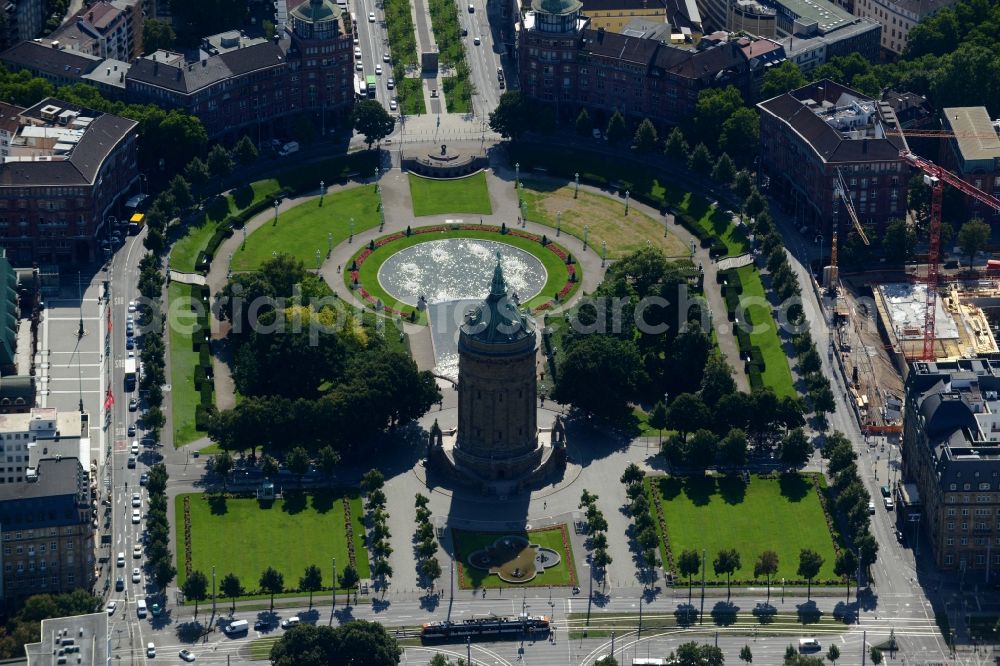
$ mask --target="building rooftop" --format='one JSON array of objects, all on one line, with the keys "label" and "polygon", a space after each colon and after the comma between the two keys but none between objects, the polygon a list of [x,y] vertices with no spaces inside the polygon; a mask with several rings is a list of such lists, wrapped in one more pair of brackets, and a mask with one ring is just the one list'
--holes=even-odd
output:
[{"label": "building rooftop", "polygon": [[0,130],[12,134],[16,131],[19,125],[18,120],[18,116],[24,109],[9,103],[0,101]]},{"label": "building rooftop", "polygon": [[60,437],[74,437],[78,438],[82,436],[82,421],[80,411],[59,412],[55,407],[34,407],[27,413],[0,414],[0,433],[17,433],[30,432],[37,433],[38,437],[54,437],[57,432]]},{"label": "building rooftop", "polygon": [[67,656],[67,663],[82,666],[105,666],[110,661],[108,631],[108,614],[102,611],[86,615],[46,619],[41,622],[41,642],[25,645],[28,666],[49,666],[57,661],[52,657],[72,647],[72,651]]},{"label": "building rooftop", "polygon": [[470,338],[482,344],[503,346],[536,336],[531,320],[519,308],[515,300],[509,295],[498,252],[496,265],[491,283],[490,292],[483,302],[466,311],[465,320],[461,327],[461,339]]},{"label": "building rooftop", "polygon": [[10,153],[0,167],[0,185],[12,186],[71,185],[94,184],[99,168],[112,150],[138,126],[135,121],[88,109],[53,98],[47,98],[21,113],[18,134],[11,140]]},{"label": "building rooftop", "polygon": [[84,79],[95,84],[120,88],[124,89],[125,83],[125,78],[131,66],[129,63],[114,59],[105,59],[92,72],[83,76]]},{"label": "building rooftop", "polygon": [[898,135],[887,135],[885,130],[896,127],[895,117],[888,105],[881,105],[857,92],[825,78],[795,90],[759,103],[758,108],[784,121],[809,144],[824,161],[830,163],[868,161],[897,161],[906,142]]},{"label": "building rooftop", "polygon": [[801,30],[790,36],[777,40],[784,46],[787,57],[792,58],[804,52],[813,50],[843,40],[851,38],[869,31],[876,31],[881,32],[882,27],[880,23],[870,18],[855,18],[848,23],[842,23],[832,30],[822,31],[818,30],[812,35],[809,30]]},{"label": "building rooftop", "polygon": [[25,69],[42,73],[52,78],[79,79],[89,73],[101,63],[101,58],[77,51],[51,47],[50,42],[34,41],[23,41],[0,54],[0,62],[18,69]]},{"label": "building rooftop", "polygon": [[592,11],[627,11],[649,9],[655,9],[666,10],[663,0],[583,0],[583,12]]},{"label": "building rooftop", "polygon": [[177,62],[177,58],[170,58],[171,64],[164,63],[153,55],[135,60],[126,76],[126,80],[140,82],[156,86],[180,93],[191,94],[233,76],[258,70],[281,63],[285,57],[285,53],[281,45],[265,40],[202,59],[196,63]]},{"label": "building rooftop", "polygon": [[827,0],[774,0],[800,18],[809,21],[815,21],[818,25],[821,32],[829,32],[855,20],[854,16],[834,3]]},{"label": "building rooftop", "polygon": [[955,132],[956,136],[953,140],[962,161],[967,165],[971,162],[992,162],[1000,158],[1000,121],[991,121],[986,107],[953,107],[943,109],[942,116],[946,128]]},{"label": "building rooftop", "polygon": [[[37,480],[18,483],[8,483],[0,484],[0,523],[5,531],[13,524],[18,524],[17,512],[33,504],[18,504],[19,501],[38,500],[48,498],[66,498],[61,502],[53,500],[53,513],[25,518],[30,522],[37,519],[35,524],[38,528],[38,521],[59,521],[51,524],[75,524],[79,522],[79,515],[65,513],[77,505],[76,498],[81,491],[81,461],[77,458],[49,458],[40,461],[37,471]],[[54,510],[61,507],[62,512]]]},{"label": "building rooftop", "polygon": [[592,55],[630,63],[647,67],[652,61],[653,57],[660,46],[660,42],[650,39],[644,39],[603,30],[586,29],[581,36],[581,48]]},{"label": "building rooftop", "polygon": [[893,4],[905,11],[914,14],[919,17],[923,17],[936,12],[941,9],[956,4],[957,0],[896,0]]},{"label": "building rooftop", "polygon": [[205,56],[218,55],[230,51],[262,43],[269,41],[263,37],[249,37],[239,30],[231,30],[225,32],[203,37],[201,43],[201,49]]}]

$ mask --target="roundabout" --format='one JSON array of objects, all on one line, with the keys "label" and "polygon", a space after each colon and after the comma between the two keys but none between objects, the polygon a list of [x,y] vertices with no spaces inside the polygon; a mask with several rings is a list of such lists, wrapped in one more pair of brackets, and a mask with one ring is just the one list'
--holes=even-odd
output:
[{"label": "roundabout", "polygon": [[579,287],[582,274],[576,260],[565,248],[542,235],[496,225],[437,225],[415,228],[374,239],[351,258],[344,275],[345,284],[366,306],[389,315],[398,315],[413,322],[426,323],[426,304],[436,302],[466,299],[481,293],[488,283],[494,254],[500,251],[505,271],[511,271],[511,283],[523,307],[535,312],[554,308],[570,299]]}]

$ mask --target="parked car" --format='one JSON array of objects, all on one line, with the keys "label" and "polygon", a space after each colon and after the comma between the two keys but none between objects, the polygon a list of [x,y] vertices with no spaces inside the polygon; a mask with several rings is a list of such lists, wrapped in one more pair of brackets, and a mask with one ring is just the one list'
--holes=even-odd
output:
[{"label": "parked car", "polygon": [[141,513],[139,509],[133,509],[131,522],[134,524],[139,524],[141,521]]},{"label": "parked car", "polygon": [[480,45],[481,43],[481,38],[478,36],[476,36],[473,41],[474,41],[474,45]]},{"label": "parked car", "polygon": [[297,626],[301,621],[298,616],[293,616],[286,619],[281,622],[281,629],[288,629],[292,627]]},{"label": "parked car", "polygon": [[179,656],[183,661],[188,662],[194,662],[196,659],[195,655],[186,649],[181,649],[179,652]]},{"label": "parked car", "polygon": [[133,398],[132,397],[129,401],[128,406],[128,410],[131,412],[137,411],[138,407],[138,403],[137,399]]},{"label": "parked car", "polygon": [[138,455],[140,451],[140,447],[138,441],[134,439],[131,445],[130,451],[132,455]]},{"label": "parked car", "polygon": [[147,472],[143,472],[140,477],[139,482],[141,486],[145,486],[148,480],[149,476]]},{"label": "parked car", "polygon": [[883,498],[891,497],[891,491],[889,485],[884,485],[880,487],[880,491]]},{"label": "parked car", "polygon": [[109,601],[106,608],[107,615],[111,616],[115,614],[117,607],[117,601]]},{"label": "parked car", "polygon": [[384,51],[383,56],[383,62],[388,63],[390,63],[390,55],[388,51]]},{"label": "parked car", "polygon": [[874,501],[870,500],[868,504],[868,510],[870,515],[874,515],[876,510],[875,506]]},{"label": "parked car", "polygon": [[393,111],[397,110],[397,103],[395,99],[391,99],[389,107],[391,111]]},{"label": "parked car", "polygon": [[137,429],[136,425],[133,421],[133,423],[129,424],[127,431],[127,436],[132,437],[136,436]]},{"label": "parked car", "polygon": [[146,652],[148,658],[155,658],[156,654],[156,650],[155,646],[153,642],[148,642]]},{"label": "parked car", "polygon": [[131,300],[128,305],[128,312],[130,313],[134,313],[137,311],[137,307],[136,302],[135,300]]},{"label": "parked car", "polygon": [[369,12],[368,17],[368,21],[369,23],[373,23],[376,21],[376,17],[374,12]]},{"label": "parked car", "polygon": [[135,348],[135,343],[133,338],[128,338],[126,341],[126,349],[129,350],[134,350]]},{"label": "parked car", "polygon": [[592,131],[592,135],[594,139],[601,139],[602,135],[600,129],[594,128]]}]

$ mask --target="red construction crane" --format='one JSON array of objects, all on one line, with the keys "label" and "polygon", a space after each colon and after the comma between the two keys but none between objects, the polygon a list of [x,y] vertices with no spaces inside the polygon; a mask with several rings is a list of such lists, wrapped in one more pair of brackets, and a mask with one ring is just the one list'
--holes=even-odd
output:
[{"label": "red construction crane", "polygon": [[[1000,200],[968,183],[941,167],[904,149],[901,153],[902,159],[922,172],[925,184],[930,185],[932,192],[930,218],[927,284],[925,321],[922,353],[919,359],[926,360],[934,360],[935,314],[939,273],[941,216],[943,187],[947,184],[1000,212]],[[952,133],[942,133],[935,136],[957,136]]]}]

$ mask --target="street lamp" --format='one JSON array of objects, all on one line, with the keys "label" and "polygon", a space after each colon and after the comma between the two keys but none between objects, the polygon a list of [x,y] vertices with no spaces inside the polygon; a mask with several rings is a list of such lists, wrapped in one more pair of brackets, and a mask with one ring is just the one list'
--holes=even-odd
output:
[{"label": "street lamp", "polygon": [[321,259],[321,253],[320,249],[316,249],[315,253],[317,264],[317,269],[318,271],[322,264]]},{"label": "street lamp", "polygon": [[[333,575],[332,596],[332,609],[334,609],[336,604],[337,573],[336,564],[336,558],[332,558],[332,571]],[[331,613],[331,623],[332,621],[332,617],[333,613]]]},{"label": "street lamp", "polygon": [[331,254],[332,252],[332,233],[328,232],[327,236],[328,246],[328,252],[327,254],[328,258]]},{"label": "street lamp", "polygon": [[349,223],[349,243],[352,243],[353,239],[354,223],[354,218],[350,218]]},{"label": "street lamp", "polygon": [[519,183],[519,173],[520,167],[519,162],[515,164],[515,186],[516,188]]},{"label": "street lamp", "polygon": [[627,216],[629,212],[630,194],[629,190],[626,190],[625,195],[625,215]]},{"label": "street lamp", "polygon": [[589,233],[589,225],[585,225],[584,230],[583,246],[583,250],[585,251],[587,250]]},{"label": "street lamp", "polygon": [[526,228],[526,202],[522,199],[520,203],[521,211],[522,226]]},{"label": "street lamp", "polygon": [[579,174],[578,172],[574,174],[575,184],[574,199],[576,199],[578,194],[579,186]]},{"label": "street lamp", "polygon": [[280,202],[276,199],[275,199],[273,203],[274,209],[274,220],[273,224],[275,225],[277,224],[278,216],[278,210]]},{"label": "street lamp", "polygon": [[601,263],[601,268],[605,267],[606,257],[606,251],[607,245],[606,241],[602,240]]},{"label": "street lamp", "polygon": [[561,233],[561,211],[557,211],[557,237],[559,237]]},{"label": "street lamp", "polygon": [[320,206],[324,205],[323,204],[323,200],[325,193],[325,181],[321,180],[319,186],[320,184]]},{"label": "street lamp", "polygon": [[242,233],[243,237],[242,248],[245,249],[245,246],[247,238],[247,228],[245,222],[242,228]]},{"label": "street lamp", "polygon": [[669,214],[665,213],[664,218],[664,238],[668,237],[669,233],[668,228],[669,230]]}]

